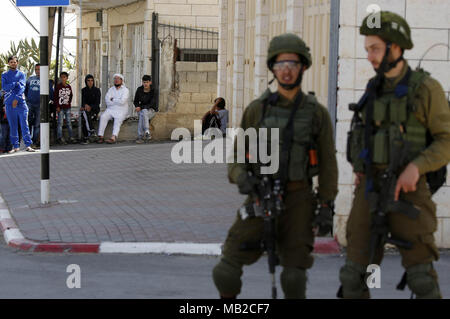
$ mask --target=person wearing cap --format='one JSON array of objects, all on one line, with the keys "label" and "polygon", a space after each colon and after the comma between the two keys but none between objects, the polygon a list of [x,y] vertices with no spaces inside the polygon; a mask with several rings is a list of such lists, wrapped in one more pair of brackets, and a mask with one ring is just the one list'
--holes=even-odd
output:
[{"label": "person wearing cap", "polygon": [[155,99],[155,95],[154,90],[152,86],[152,79],[150,75],[144,75],[142,79],[143,85],[139,87],[136,91],[134,100],[134,104],[137,112],[139,116],[138,131],[138,137],[136,143],[140,144],[144,143],[144,138],[147,142],[151,139],[151,135],[149,121],[151,121],[156,114],[158,110]]},{"label": "person wearing cap", "polygon": [[[287,33],[276,37],[271,40],[268,51],[267,65],[278,83],[278,90],[273,93],[268,89],[257,99],[249,104],[242,117],[241,126],[243,130],[279,129],[279,139],[275,141],[284,156],[280,156],[279,170],[275,173],[264,177],[280,182],[282,201],[285,208],[276,218],[275,241],[279,263],[283,268],[280,278],[284,297],[288,299],[306,298],[307,271],[313,264],[314,233],[324,235],[332,231],[332,206],[337,193],[337,181],[338,173],[332,123],[327,109],[318,102],[314,95],[303,93],[301,85],[304,72],[313,64],[309,48],[297,35]],[[213,269],[212,277],[222,299],[235,299],[241,291],[243,266],[253,264],[262,256],[261,239],[264,235],[264,222],[262,217],[256,214],[258,203],[262,200],[255,192],[255,188],[264,176],[261,170],[262,163],[242,163],[237,161],[239,148],[235,141],[234,150],[234,163],[228,164],[228,176],[231,183],[237,184],[240,193],[248,196],[242,207],[238,210],[236,219],[229,231],[223,249],[221,260]],[[317,202],[312,187],[313,176],[318,176],[319,184],[318,197],[321,206],[316,215]],[[283,146],[288,144],[282,136],[286,136],[291,147],[284,152]],[[253,146],[248,144],[245,155],[249,154],[247,150]],[[241,249],[246,246],[257,249]]]},{"label": "person wearing cap", "polygon": [[128,114],[128,109],[129,91],[123,83],[124,79],[123,75],[119,74],[116,74],[113,76],[114,86],[109,89],[105,97],[107,107],[101,116],[100,119],[98,134],[99,139],[97,142],[101,144],[105,142],[104,139],[104,133],[107,125],[109,121],[113,119],[114,123],[112,135],[110,139],[106,141],[108,144],[112,144],[117,143],[117,139],[120,131],[121,126],[123,122],[126,118]]},{"label": "person wearing cap", "polygon": [[[378,232],[389,233],[388,239],[397,246],[402,258],[402,264],[406,272],[397,288],[402,289],[407,285],[417,298],[441,298],[437,274],[432,263],[440,257],[433,237],[437,227],[436,206],[431,197],[434,190],[427,174],[447,165],[450,160],[450,110],[442,85],[423,70],[413,71],[404,57],[404,52],[413,48],[410,27],[405,19],[392,12],[380,11],[381,26],[373,26],[370,15],[364,19],[360,28],[361,35],[365,36],[365,46],[367,57],[377,75],[370,80],[365,93],[358,104],[351,104],[354,115],[349,135],[347,155],[356,176],[354,198],[346,229],[347,255],[345,264],[340,270],[341,287],[337,297],[350,298],[371,298],[366,281],[368,264],[381,264],[384,252],[384,242],[377,243],[372,236]],[[396,170],[391,172],[398,179],[392,189],[392,203],[404,204],[393,212],[393,205],[382,211],[379,205],[381,191],[390,188],[384,183],[387,170]],[[413,206],[418,215],[415,219],[407,215],[406,207]]]},{"label": "person wearing cap", "polygon": [[94,126],[97,120],[100,110],[101,92],[99,88],[95,86],[94,78],[92,74],[88,74],[85,78],[85,82],[86,86],[82,90],[82,105],[81,109],[82,115],[82,130],[83,136],[81,139],[81,144],[88,144],[90,137],[96,135],[95,131]]}]

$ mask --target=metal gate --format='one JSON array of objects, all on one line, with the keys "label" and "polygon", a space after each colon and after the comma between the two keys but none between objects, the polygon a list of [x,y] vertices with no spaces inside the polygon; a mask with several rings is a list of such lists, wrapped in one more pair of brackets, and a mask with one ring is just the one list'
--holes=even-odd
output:
[{"label": "metal gate", "polygon": [[170,36],[175,40],[175,54],[174,62],[179,61],[206,62],[218,62],[218,53],[219,33],[210,28],[206,28],[202,29],[183,26],[167,23],[159,23],[158,14],[154,12],[152,15],[152,76],[153,84],[157,98],[157,105],[159,105],[161,58],[161,49],[162,41]]}]

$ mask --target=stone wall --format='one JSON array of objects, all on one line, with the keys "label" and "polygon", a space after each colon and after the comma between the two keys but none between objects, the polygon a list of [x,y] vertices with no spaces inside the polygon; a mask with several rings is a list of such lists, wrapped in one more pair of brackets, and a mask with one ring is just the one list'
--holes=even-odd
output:
[{"label": "stone wall", "polygon": [[[165,88],[161,87],[161,95],[164,91],[169,98],[161,97],[160,109],[162,110],[157,114],[152,122],[152,131],[156,139],[165,139],[170,138],[171,132],[176,128],[182,127],[190,130],[193,135],[194,124],[194,120],[200,120],[205,113],[212,107],[214,99],[217,97],[217,62],[176,62],[176,70],[173,89],[168,92]],[[172,86],[171,81],[165,81],[166,85]],[[167,74],[163,76],[167,77]]]}]

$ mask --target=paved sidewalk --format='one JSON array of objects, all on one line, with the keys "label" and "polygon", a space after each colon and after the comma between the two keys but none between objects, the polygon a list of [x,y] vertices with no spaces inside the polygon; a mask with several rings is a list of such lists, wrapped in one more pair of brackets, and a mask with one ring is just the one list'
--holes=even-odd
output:
[{"label": "paved sidewalk", "polygon": [[0,192],[20,230],[26,238],[35,241],[60,243],[135,242],[175,242],[220,243],[224,241],[227,230],[235,218],[235,212],[243,200],[243,196],[239,195],[235,186],[228,183],[226,168],[226,164],[175,164],[171,161],[170,154],[174,143],[154,143],[142,145],[128,144],[123,143],[114,146],[98,145],[70,145],[53,148],[50,156],[51,178],[51,205],[47,207],[40,207],[40,154],[19,153],[14,155],[0,156]]}]

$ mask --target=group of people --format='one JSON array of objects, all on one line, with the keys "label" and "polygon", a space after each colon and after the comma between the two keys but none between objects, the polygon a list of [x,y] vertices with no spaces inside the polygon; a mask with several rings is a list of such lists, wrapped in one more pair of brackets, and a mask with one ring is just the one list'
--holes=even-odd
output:
[{"label": "group of people", "polygon": [[[7,59],[9,70],[2,74],[2,90],[0,100],[0,153],[11,154],[20,151],[20,138],[24,141],[26,152],[34,152],[40,145],[40,64],[35,65],[35,74],[27,79],[25,74],[18,69],[18,58],[13,56]],[[116,143],[123,122],[128,114],[129,89],[124,85],[124,77],[120,74],[115,74],[113,78],[114,86],[109,89],[105,97],[106,109],[101,115],[97,130],[96,126],[99,117],[101,100],[101,90],[95,86],[95,78],[89,73],[85,78],[85,86],[82,90],[80,111],[81,115],[82,135],[80,139],[81,144],[87,144],[94,139],[98,143]],[[53,89],[53,80],[49,84],[49,106],[51,117],[57,119],[56,144],[77,143],[72,130],[71,113],[73,94],[72,88],[68,81],[69,76],[67,72],[60,72],[59,81]],[[140,144],[151,139],[150,122],[158,111],[151,75],[143,75],[142,84],[137,90],[133,101],[139,120],[136,144]],[[109,120],[114,120],[112,135],[109,139],[105,140],[104,135]],[[69,137],[67,142],[63,135],[63,126],[65,120]]]},{"label": "group of people", "polygon": [[[358,103],[349,105],[354,114],[347,144],[347,157],[356,176],[354,198],[346,229],[346,260],[339,272],[340,288],[336,296],[343,298],[370,298],[368,279],[371,273],[367,266],[382,263],[385,242],[397,245],[405,272],[397,288],[408,287],[417,298],[441,298],[438,276],[433,264],[440,256],[433,235],[437,228],[436,204],[432,201],[432,193],[445,182],[445,174],[435,173],[443,171],[450,161],[450,107],[442,86],[426,72],[420,69],[412,70],[403,53],[413,47],[410,27],[404,18],[392,12],[380,11],[381,27],[371,27],[369,14],[362,23],[359,33],[364,36],[367,58],[377,75],[369,81],[366,92]],[[255,263],[267,251],[270,272],[274,277],[276,264],[283,267],[279,280],[286,299],[306,298],[307,270],[313,266],[314,236],[333,232],[333,208],[338,189],[338,170],[332,123],[327,109],[311,94],[303,94],[301,86],[303,75],[312,64],[312,57],[306,43],[295,34],[284,34],[271,39],[267,56],[267,66],[279,84],[276,93],[269,90],[245,108],[241,124],[243,130],[254,128],[279,129],[280,169],[274,175],[262,175],[261,168],[266,165],[262,160],[237,162],[239,147],[234,147],[235,162],[228,164],[228,179],[237,185],[240,193],[248,195],[226,237],[220,262],[213,269],[212,278],[222,299],[234,299],[241,293],[243,267]],[[315,195],[312,180],[316,175],[319,184]],[[273,291],[277,291],[272,277]]]}]

